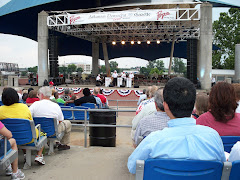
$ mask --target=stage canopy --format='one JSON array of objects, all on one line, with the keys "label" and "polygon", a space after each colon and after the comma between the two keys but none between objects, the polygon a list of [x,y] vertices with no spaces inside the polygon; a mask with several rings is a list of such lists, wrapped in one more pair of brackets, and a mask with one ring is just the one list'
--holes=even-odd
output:
[{"label": "stage canopy", "polygon": [[[58,13],[68,10],[70,14],[72,10],[76,10],[84,12],[94,12],[98,10],[103,11],[125,9],[129,9],[130,6],[134,6],[144,7],[148,6],[150,8],[155,7],[158,3],[150,1],[151,0],[141,1],[107,0],[90,0],[86,1],[72,0],[12,0],[0,8],[0,33],[11,34],[26,37],[36,41],[37,39],[37,31],[38,13],[43,10],[49,12],[60,12]],[[139,45],[133,46],[129,43],[124,46],[117,44],[116,46],[112,46],[112,44],[108,44],[109,59],[120,57],[137,57],[148,60],[153,60],[159,58],[170,56],[171,43],[163,42],[156,46],[152,44],[149,45],[145,43]],[[59,37],[59,56],[70,55],[86,55],[91,56],[92,44],[90,41],[81,39],[67,34],[56,32]],[[186,42],[180,42],[175,45],[174,57],[179,57],[186,58]],[[213,3],[213,6],[220,7],[233,7],[235,6],[215,0],[216,1],[207,1]],[[192,7],[199,2],[197,1],[192,1]],[[100,51],[100,58],[103,59],[102,51]],[[125,6],[127,2],[129,6]]]}]

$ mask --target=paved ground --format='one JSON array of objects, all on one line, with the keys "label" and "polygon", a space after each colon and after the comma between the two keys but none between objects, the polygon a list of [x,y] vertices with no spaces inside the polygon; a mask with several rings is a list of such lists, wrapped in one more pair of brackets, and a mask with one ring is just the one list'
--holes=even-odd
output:
[{"label": "paved ground", "polygon": [[[116,147],[91,147],[83,148],[84,140],[83,128],[77,127],[73,127],[71,138],[71,149],[66,151],[61,151],[55,150],[55,154],[50,156],[46,155],[44,157],[46,162],[46,166],[39,166],[33,162],[35,156],[32,156],[32,160],[33,164],[32,168],[28,170],[24,170],[25,175],[27,180],[71,180],[124,180],[128,179],[133,180],[135,177],[128,172],[127,165],[127,161],[128,157],[134,149],[131,142],[130,135],[130,128],[117,128],[117,134]],[[126,125],[131,125],[131,121],[135,113],[121,113],[117,119],[117,124]],[[22,152],[19,152],[19,158],[20,156],[19,165],[21,169],[23,166],[23,157]],[[6,176],[2,173],[0,173],[0,180],[8,180],[11,178]]]}]

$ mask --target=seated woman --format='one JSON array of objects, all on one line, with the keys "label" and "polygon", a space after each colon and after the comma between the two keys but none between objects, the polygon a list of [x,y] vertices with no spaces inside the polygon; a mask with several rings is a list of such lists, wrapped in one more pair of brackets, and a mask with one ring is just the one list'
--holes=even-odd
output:
[{"label": "seated woman", "polygon": [[237,106],[236,98],[233,86],[230,84],[226,82],[218,82],[217,84],[212,87],[209,97],[209,111],[201,115],[196,121],[197,124],[202,125],[208,126],[214,129],[218,132],[220,136],[240,136],[240,115],[239,113],[235,113]]},{"label": "seated woman", "polygon": [[203,93],[198,93],[200,94],[197,94],[195,105],[195,108],[192,114],[192,116],[195,120],[196,119],[201,115],[208,111],[208,102],[209,96],[207,94]]},{"label": "seated woman", "polygon": [[[18,158],[16,158],[11,165],[10,164],[6,170],[6,175],[10,175],[12,176],[11,179],[24,179],[25,177],[24,173],[20,170],[18,168]],[[15,139],[12,138],[12,133],[6,128],[2,122],[0,122],[0,135],[2,135],[6,137],[8,139],[7,144],[7,150],[11,149],[18,151],[17,145]],[[0,139],[0,157],[4,155],[4,139]]]},{"label": "seated woman", "polygon": [[[10,118],[17,118],[24,119],[33,120],[31,113],[29,109],[26,104],[20,103],[19,102],[19,98],[17,92],[12,88],[6,88],[3,90],[2,97],[2,101],[4,105],[0,107],[0,120]],[[43,154],[42,156],[43,147],[41,150],[37,152],[37,155],[34,161],[41,165],[44,165],[45,163],[44,159],[43,161]],[[38,131],[36,128],[36,134],[38,137]],[[28,143],[32,143],[34,141],[32,141]]]},{"label": "seated woman", "polygon": [[37,96],[37,91],[35,90],[31,90],[27,99],[26,98],[26,103],[29,107],[30,106],[36,101],[39,101],[40,100]]}]

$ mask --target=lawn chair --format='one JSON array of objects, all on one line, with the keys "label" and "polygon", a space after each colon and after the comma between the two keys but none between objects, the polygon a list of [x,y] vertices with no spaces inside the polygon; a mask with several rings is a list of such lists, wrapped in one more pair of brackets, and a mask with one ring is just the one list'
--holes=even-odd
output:
[{"label": "lawn chair", "polygon": [[[137,161],[136,172],[136,180],[155,180],[159,179],[168,180],[220,180],[222,176],[223,177],[229,177],[231,166],[232,164],[229,162],[223,163],[219,161],[210,161],[190,160],[186,160],[164,159],[149,159],[144,162],[143,160],[139,160]],[[222,180],[224,180],[228,178],[223,179],[222,177]]]},{"label": "lawn chair", "polygon": [[[83,120],[84,122],[85,116],[85,112],[83,111],[74,111],[74,120]],[[79,106],[75,106],[74,109],[89,109],[89,107]],[[89,112],[87,112],[87,120],[89,120]]]},{"label": "lawn chair", "polygon": [[236,142],[239,141],[240,141],[240,136],[221,136],[223,143],[224,147],[224,151],[228,152],[229,154],[231,151],[231,149]]},{"label": "lawn chair", "polygon": [[[35,125],[34,121],[25,119],[18,119],[16,118],[12,119],[8,118],[10,119],[3,119],[2,122],[6,127],[6,128],[12,132],[13,137],[16,141],[19,149],[26,149],[26,162],[24,166],[24,169],[27,169],[31,167],[31,150],[35,150],[39,151],[47,142],[47,137],[45,136],[40,136],[41,125],[39,124],[35,126]],[[38,139],[36,136],[36,132],[35,128],[39,128],[38,129],[39,133],[38,135]],[[30,144],[25,144],[32,141],[33,138],[34,140],[34,142]]]},{"label": "lawn chair", "polygon": [[41,131],[47,134],[47,138],[49,142],[49,150],[48,155],[50,155],[54,153],[54,141],[60,141],[64,135],[64,132],[60,133],[58,133],[58,127],[57,120],[53,118],[39,117],[34,117],[33,119],[35,123],[35,125],[38,124],[42,125],[41,126]]},{"label": "lawn chair", "polygon": [[64,117],[64,120],[73,120],[73,116],[74,116],[72,111],[67,111],[63,109],[70,109],[73,107],[69,106],[60,106]]}]

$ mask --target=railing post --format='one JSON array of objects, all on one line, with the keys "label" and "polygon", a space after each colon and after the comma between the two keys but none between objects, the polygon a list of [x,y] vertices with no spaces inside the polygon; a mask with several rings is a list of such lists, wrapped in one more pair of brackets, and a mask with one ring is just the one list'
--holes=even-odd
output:
[{"label": "railing post", "polygon": [[87,110],[85,110],[84,113],[84,147],[87,148]]},{"label": "railing post", "polygon": [[117,118],[118,116],[118,98],[117,100]]}]

